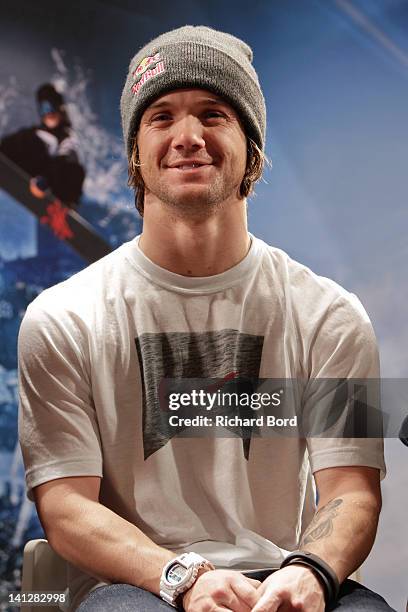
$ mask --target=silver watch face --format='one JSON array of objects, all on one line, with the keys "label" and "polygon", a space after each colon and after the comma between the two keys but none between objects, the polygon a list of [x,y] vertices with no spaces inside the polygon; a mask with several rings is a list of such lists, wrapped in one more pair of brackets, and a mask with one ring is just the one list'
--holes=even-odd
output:
[{"label": "silver watch face", "polygon": [[177,585],[184,579],[186,575],[188,570],[184,567],[178,563],[174,563],[176,564],[170,566],[166,574],[166,580],[169,584],[173,585]]}]

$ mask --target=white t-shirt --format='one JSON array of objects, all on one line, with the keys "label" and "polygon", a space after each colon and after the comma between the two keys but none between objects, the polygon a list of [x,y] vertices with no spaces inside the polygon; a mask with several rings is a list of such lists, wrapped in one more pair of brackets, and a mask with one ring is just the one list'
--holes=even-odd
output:
[{"label": "white t-shirt", "polygon": [[[86,475],[101,476],[100,502],[138,527],[157,544],[175,551],[193,550],[206,556],[218,566],[245,569],[278,566],[287,550],[295,549],[315,510],[311,472],[333,466],[364,465],[385,470],[382,439],[271,437],[252,437],[248,446],[239,436],[189,438],[163,433],[157,387],[163,378],[225,378],[233,371],[248,377],[281,379],[350,378],[378,378],[377,344],[369,319],[358,299],[327,278],[320,277],[282,252],[253,237],[249,253],[238,265],[216,276],[194,278],[177,275],[154,264],[139,250],[137,237],[66,281],[43,292],[29,305],[19,334],[20,396],[19,433],[23,453],[29,499],[35,486],[62,477]],[[70,565],[70,595],[76,607],[91,588],[103,583]],[[304,402],[314,402],[305,387]]]}]

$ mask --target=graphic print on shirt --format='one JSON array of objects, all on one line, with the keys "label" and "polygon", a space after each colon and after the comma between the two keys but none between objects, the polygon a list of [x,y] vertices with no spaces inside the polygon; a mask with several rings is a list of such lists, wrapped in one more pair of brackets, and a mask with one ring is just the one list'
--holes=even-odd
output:
[{"label": "graphic print on shirt", "polygon": [[[233,329],[224,330],[195,333],[172,332],[168,333],[145,333],[135,339],[136,348],[141,372],[143,395],[143,443],[145,460],[162,447],[177,433],[177,428],[163,427],[163,411],[160,405],[159,388],[162,378],[184,379],[188,378],[225,379],[236,377],[257,379],[259,375],[264,337],[242,333]],[[250,447],[250,438],[242,432],[244,457],[248,460]]]}]

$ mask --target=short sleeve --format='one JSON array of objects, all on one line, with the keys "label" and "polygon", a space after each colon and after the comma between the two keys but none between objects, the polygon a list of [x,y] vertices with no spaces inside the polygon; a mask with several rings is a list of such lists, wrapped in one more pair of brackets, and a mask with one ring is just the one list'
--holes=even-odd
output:
[{"label": "short sleeve", "polygon": [[27,494],[29,499],[33,501],[32,488],[41,484],[61,477],[78,476],[102,476],[102,455],[99,431],[92,397],[89,373],[83,348],[86,344],[85,332],[73,316],[61,309],[44,308],[37,304],[38,297],[28,308],[20,329],[18,343],[19,371],[19,437],[26,474]]},{"label": "short sleeve", "polygon": [[309,356],[310,377],[303,396],[303,409],[306,414],[316,414],[325,418],[336,409],[335,393],[340,394],[342,405],[346,406],[342,416],[343,421],[339,430],[346,433],[342,434],[336,431],[335,437],[330,437],[330,433],[307,437],[307,444],[312,472],[331,467],[348,466],[366,466],[380,469],[382,479],[386,472],[381,427],[377,427],[375,436],[355,437],[347,437],[346,419],[351,413],[347,411],[353,398],[344,394],[350,393],[349,379],[362,381],[366,399],[367,390],[374,398],[373,402],[368,402],[368,410],[375,411],[369,414],[369,419],[379,419],[379,379],[380,375],[378,350],[374,331],[368,316],[357,297],[353,293],[340,296],[334,301],[321,321],[314,338]]}]

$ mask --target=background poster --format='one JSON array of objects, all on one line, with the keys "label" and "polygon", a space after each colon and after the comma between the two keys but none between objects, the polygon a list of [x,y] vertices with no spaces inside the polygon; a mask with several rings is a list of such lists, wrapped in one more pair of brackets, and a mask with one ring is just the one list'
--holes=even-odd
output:
[{"label": "background poster", "polygon": [[[408,139],[408,3],[404,0],[294,0],[218,2],[214,0],[175,0],[171,3],[124,0],[43,1],[15,0],[2,4],[0,31],[0,137],[38,122],[34,94],[39,85],[50,80],[63,92],[78,136],[87,174],[80,212],[114,248],[137,234],[141,226],[127,182],[127,166],[121,137],[119,101],[129,61],[139,47],[163,31],[189,23],[207,25],[235,34],[250,43],[268,107],[267,153],[273,162],[249,203],[249,227],[252,232],[323,275],[328,276],[359,296],[370,316],[379,339],[383,377],[408,377],[407,353],[408,337],[407,145]],[[26,306],[38,293],[87,265],[21,206],[0,190],[0,579],[3,592],[18,586],[22,546],[25,540],[43,535],[33,506],[24,496],[23,472],[17,440],[17,385],[16,336]],[[388,475],[383,484],[383,510],[376,545],[363,567],[363,582],[383,594],[397,610],[405,609],[407,556],[405,515],[408,499],[406,469],[407,449],[397,440],[385,440]]]}]

